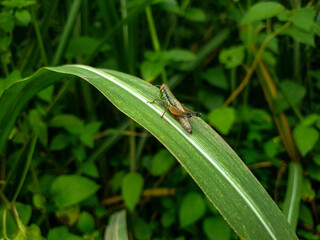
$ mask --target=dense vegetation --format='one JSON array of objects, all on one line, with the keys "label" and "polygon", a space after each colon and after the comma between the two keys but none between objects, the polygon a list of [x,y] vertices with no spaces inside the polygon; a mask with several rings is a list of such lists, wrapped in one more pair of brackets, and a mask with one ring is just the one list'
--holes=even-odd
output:
[{"label": "dense vegetation", "polygon": [[[319,142],[320,120],[320,72],[319,67],[320,3],[313,1],[250,1],[130,0],[87,0],[51,1],[13,0],[0,2],[0,46],[1,66],[0,93],[0,239],[152,239],[237,239],[245,236],[237,230],[242,223],[245,229],[250,220],[238,219],[237,213],[230,219],[197,179],[210,180],[209,170],[190,172],[187,161],[174,158],[176,146],[169,146],[160,139],[176,138],[176,134],[154,137],[141,126],[163,126],[163,131],[172,126],[159,117],[148,123],[140,122],[140,118],[150,119],[148,110],[136,118],[128,113],[124,106],[132,107],[122,99],[118,106],[113,100],[114,95],[101,91],[104,79],[94,83],[95,77],[76,69],[69,75],[62,75],[60,69],[38,70],[42,67],[69,64],[84,64],[96,68],[114,70],[135,76],[155,85],[168,84],[178,99],[190,108],[202,113],[201,118],[217,131],[239,156],[277,204],[300,239],[320,239],[319,216],[320,147]],[[203,124],[192,117],[193,133],[182,138],[196,138]],[[17,89],[28,80],[30,96],[25,98]],[[133,82],[138,80],[110,71],[105,71],[116,79],[127,78]],[[247,178],[239,168],[239,176],[233,176],[235,182]],[[225,182],[215,182],[212,186],[224,188]],[[231,191],[230,196],[220,200],[227,202],[235,195]],[[115,237],[114,229],[120,229],[122,235]],[[182,151],[191,157],[193,153],[182,147]],[[252,226],[251,232],[264,231]],[[88,81],[79,81],[77,75]],[[265,235],[259,239],[270,239]],[[14,111],[17,105],[22,109]],[[221,216],[212,204],[220,210]],[[168,148],[169,152],[157,139]]]}]

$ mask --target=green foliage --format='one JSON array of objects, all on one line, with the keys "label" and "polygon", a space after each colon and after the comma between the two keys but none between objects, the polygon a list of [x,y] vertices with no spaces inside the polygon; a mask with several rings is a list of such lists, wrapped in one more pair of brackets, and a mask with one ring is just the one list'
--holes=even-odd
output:
[{"label": "green foliage", "polygon": [[188,227],[191,224],[193,224],[199,220],[204,214],[206,209],[206,205],[201,195],[197,193],[192,192],[187,194],[187,195],[183,197],[181,205],[179,211],[179,218],[180,226],[184,228]]},{"label": "green foliage", "polygon": [[[265,229],[273,224],[283,231],[282,215],[267,215],[278,207],[268,197],[262,198],[261,187],[234,152],[238,154],[278,205],[301,239],[318,239],[319,229],[315,204],[319,201],[320,161],[319,133],[320,129],[320,73],[318,69],[320,26],[318,19],[319,7],[317,1],[225,1],[151,0],[125,1],[49,1],[13,0],[0,2],[0,153],[0,239],[98,239],[148,239],[238,239],[229,226],[242,238],[250,238],[239,233],[254,234],[262,230],[254,225],[261,220]],[[168,112],[163,119],[164,105],[145,103],[159,96],[154,87],[133,77],[141,78],[155,85],[168,84],[177,98],[189,108],[202,113],[201,120],[194,116],[190,120],[194,132],[190,136]],[[90,65],[102,75],[90,75],[78,66],[67,72],[68,67],[48,70],[39,68],[73,63]],[[212,128],[218,131],[233,149],[229,149]],[[74,76],[82,77],[91,84],[76,80]],[[255,213],[261,214],[258,222],[254,220]],[[118,91],[117,86],[123,87],[125,91]],[[120,111],[136,121],[129,120]],[[111,87],[109,80],[117,83]],[[244,214],[252,206],[257,207]],[[159,141],[169,150],[164,150]],[[116,107],[108,103],[107,97]],[[233,95],[230,103],[225,102]]]},{"label": "green foliage", "polygon": [[126,205],[130,211],[133,211],[140,197],[143,187],[143,178],[140,174],[136,173],[127,173],[129,174],[125,175],[122,181],[122,194]]},{"label": "green foliage", "polygon": [[229,133],[235,120],[235,112],[233,108],[218,108],[208,114],[208,119],[213,126],[220,132],[225,135]]},{"label": "green foliage", "polygon": [[51,195],[54,202],[58,208],[62,208],[67,207],[80,202],[86,199],[95,193],[99,189],[99,185],[87,178],[75,175],[65,175],[56,178],[53,182],[51,186]]}]

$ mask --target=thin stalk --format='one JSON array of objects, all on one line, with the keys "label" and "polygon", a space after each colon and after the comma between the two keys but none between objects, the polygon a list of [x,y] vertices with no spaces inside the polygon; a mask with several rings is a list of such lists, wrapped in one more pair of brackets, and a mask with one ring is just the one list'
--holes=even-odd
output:
[{"label": "thin stalk", "polygon": [[37,136],[33,136],[32,140],[31,141],[29,152],[27,157],[27,161],[26,162],[21,176],[20,181],[16,190],[14,196],[12,200],[12,202],[13,204],[16,200],[22,188],[26,178],[31,162],[35,148],[37,140]]},{"label": "thin stalk", "polygon": [[58,46],[56,53],[53,58],[52,65],[54,66],[58,65],[62,57],[62,55],[66,46],[71,32],[74,26],[75,21],[77,17],[82,1],[83,0],[74,0],[70,11],[68,15],[69,16],[68,18],[62,34],[61,39]]},{"label": "thin stalk", "polygon": [[38,21],[37,21],[35,12],[34,7],[32,7],[31,12],[34,25],[34,29],[35,31],[38,44],[40,51],[41,56],[44,64],[46,66],[48,66],[48,60],[44,46],[42,37],[39,26]]},{"label": "thin stalk", "polygon": [[[168,32],[164,41],[163,48],[163,49],[167,49],[172,36],[177,25],[178,20],[177,16],[175,16],[173,21],[170,25]],[[182,12],[187,8],[190,3],[190,0],[184,0],[181,5],[180,9]]]},{"label": "thin stalk", "polygon": [[223,105],[223,107],[227,107],[238,95],[244,88],[246,86],[250,79],[256,67],[260,60],[261,56],[269,42],[272,39],[277,35],[290,26],[291,22],[288,22],[283,25],[283,26],[273,33],[269,35],[268,36],[263,43],[260,48],[251,66],[242,82],[238,87],[229,97]]},{"label": "thin stalk", "polygon": [[154,51],[161,51],[159,42],[158,37],[155,26],[153,19],[151,8],[150,6],[147,6],[145,9],[147,20],[149,28],[150,34],[151,32],[151,37],[154,49],[156,50]]},{"label": "thin stalk", "polygon": [[[136,139],[134,135],[130,135],[129,137],[130,151],[130,170],[131,172],[135,172],[136,170]],[[135,132],[135,123],[131,118],[130,121],[130,131]]]}]

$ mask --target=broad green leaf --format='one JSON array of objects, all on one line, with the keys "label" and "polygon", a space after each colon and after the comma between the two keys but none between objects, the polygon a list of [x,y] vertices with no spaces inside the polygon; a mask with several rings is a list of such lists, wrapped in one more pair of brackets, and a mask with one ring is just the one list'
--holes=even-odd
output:
[{"label": "broad green leaf", "polygon": [[277,113],[280,113],[284,111],[290,107],[295,105],[302,101],[306,93],[306,91],[305,87],[299,84],[289,80],[285,80],[280,83],[280,85],[282,92],[278,94],[277,101],[276,99],[275,105],[275,109]]},{"label": "broad green leaf", "polygon": [[294,139],[298,148],[298,149],[302,155],[303,156],[305,156],[308,152],[312,150],[319,138],[319,132],[315,129],[312,127],[307,126],[303,125],[299,125],[294,129],[293,133]]},{"label": "broad green leaf", "polygon": [[166,52],[165,53],[165,59],[168,60],[179,62],[186,61],[190,61],[195,59],[195,55],[190,51],[183,49],[171,49]]},{"label": "broad green leaf", "polygon": [[66,208],[61,209],[56,211],[55,214],[58,219],[66,225],[68,226],[72,226],[76,223],[79,218],[80,213],[80,209],[78,205],[74,205]]},{"label": "broad green leaf", "polygon": [[299,214],[299,218],[301,222],[306,224],[310,226],[314,226],[313,214],[310,209],[310,208],[303,204],[301,204]]},{"label": "broad green leaf", "polygon": [[315,47],[315,41],[314,34],[310,32],[307,32],[302,29],[298,28],[294,26],[290,26],[280,33],[281,34],[288,35],[294,39],[296,41],[310,46]]},{"label": "broad green leaf", "polygon": [[[0,77],[0,98],[4,91],[5,90],[17,81],[21,79],[21,74],[19,70],[13,70],[6,78],[2,79]],[[1,38],[0,41],[2,40]]]},{"label": "broad green leaf", "polygon": [[166,150],[160,150],[153,158],[151,168],[151,174],[155,176],[160,176],[170,168],[174,162],[174,157]]},{"label": "broad green leaf", "polygon": [[274,55],[270,52],[268,51],[264,51],[261,56],[261,59],[265,61],[265,62],[271,66],[275,67],[274,66],[276,65],[277,61],[277,60]]},{"label": "broad green leaf", "polygon": [[118,212],[112,214],[109,220],[104,236],[104,240],[116,240],[120,239],[127,240],[129,239],[128,234],[127,228],[126,211],[124,210],[122,210]]},{"label": "broad green leaf", "polygon": [[316,121],[320,119],[320,116],[317,114],[310,114],[304,118],[301,123],[304,125],[309,126],[310,126],[316,123]]},{"label": "broad green leaf", "polygon": [[167,228],[171,226],[176,220],[175,216],[175,212],[170,210],[166,210],[168,211],[162,213],[161,218],[161,222],[164,228]]},{"label": "broad green leaf", "polygon": [[202,74],[202,77],[206,80],[212,85],[216,87],[220,88],[224,90],[227,90],[228,86],[226,77],[224,73],[221,68],[211,68]]},{"label": "broad green leaf", "polygon": [[[96,88],[124,113],[144,127],[160,141],[175,157],[196,182],[206,195],[241,238],[246,239],[278,239],[282,240],[297,239],[296,235],[277,206],[253,175],[229,146],[215,131],[199,118],[190,118],[194,133],[190,134],[183,129],[177,120],[166,114],[163,119],[159,119],[164,109],[161,104],[148,104],[147,102],[158,97],[156,93],[157,88],[137,78],[118,72],[93,68],[81,65],[70,65],[59,67],[42,69],[30,77],[16,83],[6,90],[0,99],[0,148],[2,154],[8,138],[17,118],[25,105],[38,92],[54,83],[71,75],[80,77],[87,81]],[[207,56],[207,50],[194,62],[188,66],[192,69],[203,56]],[[221,43],[215,39],[209,47]],[[228,32],[223,33],[224,39]]]},{"label": "broad green leaf", "polygon": [[283,13],[279,15],[279,20],[284,21],[292,21],[294,25],[306,31],[309,31],[313,24],[314,18],[316,13],[314,9],[312,8],[296,8],[291,11],[283,12]]},{"label": "broad green leaf", "polygon": [[[0,14],[0,20],[1,24],[0,25],[0,29],[4,30],[7,33],[11,33],[15,25],[14,17],[13,17],[11,13],[5,11],[1,11]],[[2,3],[3,5],[3,2]]]},{"label": "broad green leaf", "polygon": [[99,189],[99,185],[93,181],[87,178],[76,175],[65,175],[56,178],[52,184],[51,188],[51,192],[52,198],[58,208],[64,208],[74,204],[76,204],[86,199],[95,193]]},{"label": "broad green leaf", "polygon": [[152,233],[152,229],[150,225],[144,219],[140,218],[139,218],[135,221],[134,226],[134,231],[136,239],[141,240],[151,240]]},{"label": "broad green leaf", "polygon": [[54,86],[50,86],[43,90],[38,93],[37,96],[42,100],[50,103],[52,100],[52,99],[54,92]]},{"label": "broad green leaf", "polygon": [[212,91],[206,90],[200,90],[198,96],[198,98],[206,108],[210,111],[220,107],[223,105],[225,98],[223,94],[219,93],[212,94]]},{"label": "broad green leaf", "polygon": [[13,8],[23,8],[31,6],[36,4],[36,1],[32,0],[6,0],[8,1],[3,1],[2,0],[1,5]]},{"label": "broad green leaf", "polygon": [[12,239],[15,240],[42,240],[41,233],[39,226],[35,224],[31,224],[33,225],[26,227],[22,232],[22,230],[18,232],[18,234]]},{"label": "broad green leaf", "polygon": [[83,238],[79,236],[75,235],[71,233],[69,233],[68,228],[65,226],[60,226],[62,227],[51,228],[48,234],[48,235],[47,239],[50,240],[58,240],[56,239],[63,240],[83,240]]},{"label": "broad green leaf", "polygon": [[202,22],[206,20],[206,16],[203,10],[199,8],[188,7],[183,13],[183,16],[188,19],[195,22]]},{"label": "broad green leaf", "polygon": [[69,135],[65,134],[58,134],[53,137],[53,138],[50,145],[50,149],[54,151],[58,150],[62,150],[66,148],[69,144],[71,144],[73,138]]},{"label": "broad green leaf", "polygon": [[179,212],[179,216],[180,226],[184,228],[190,225],[191,224],[193,224],[201,218],[204,214],[206,210],[206,206],[205,202],[201,194],[194,192],[190,192],[192,193],[189,193],[185,196],[184,197],[180,206]]},{"label": "broad green leaf", "polygon": [[203,225],[204,232],[205,232],[208,239],[217,240],[217,239],[222,240],[229,240],[231,235],[230,228],[226,221],[222,218],[220,216],[218,217],[209,217],[204,220]]},{"label": "broad green leaf", "polygon": [[208,118],[209,122],[219,131],[223,134],[226,135],[228,134],[235,120],[235,112],[233,108],[229,107],[227,108],[218,108],[213,111],[209,113]]},{"label": "broad green leaf", "polygon": [[143,185],[144,181],[142,176],[138,173],[129,173],[123,178],[122,187],[122,194],[124,201],[126,205],[130,211],[133,211],[136,205],[137,204],[143,189]]},{"label": "broad green leaf", "polygon": [[164,64],[161,62],[154,62],[146,61],[141,64],[141,74],[143,78],[144,79],[148,82],[152,81],[162,72],[164,68]]},{"label": "broad green leaf", "polygon": [[66,50],[65,57],[67,59],[71,59],[82,55],[84,56],[88,55],[93,52],[95,48],[99,45],[100,41],[91,37],[84,36],[84,37],[73,38],[71,39],[70,40]]},{"label": "broad green leaf", "polygon": [[88,176],[92,177],[93,178],[99,178],[99,171],[94,162],[91,162],[89,161],[83,164],[83,170],[82,172]]},{"label": "broad green leaf", "polygon": [[316,163],[319,167],[320,165],[320,154],[315,154],[317,155],[314,155],[313,159],[314,163]]},{"label": "broad green leaf", "polygon": [[50,123],[50,126],[53,127],[62,127],[66,129],[69,132],[76,135],[80,135],[84,130],[84,122],[75,116],[70,114],[65,114],[63,115],[58,115],[53,118]]},{"label": "broad green leaf", "polygon": [[29,11],[25,9],[20,9],[22,10],[18,10],[15,12],[15,16],[16,18],[22,26],[26,26],[30,23],[31,19],[31,15]]},{"label": "broad green leaf", "polygon": [[290,163],[289,168],[289,175],[288,179],[287,184],[288,185],[284,203],[283,212],[286,217],[288,221],[295,230],[298,222],[298,221],[300,205],[302,188],[302,169],[300,165],[295,163]]},{"label": "broad green leaf", "polygon": [[274,2],[260,2],[251,7],[246,13],[241,21],[241,24],[249,24],[258,21],[273,17],[284,11],[285,9],[280,3]]},{"label": "broad green leaf", "polygon": [[[27,225],[31,217],[32,210],[30,205],[27,205],[16,201],[15,206],[19,215],[20,221],[21,219],[22,224]],[[11,214],[7,211],[6,220],[6,225],[7,235],[9,238],[13,238],[16,234],[18,231],[17,223],[16,223]],[[3,225],[3,217],[1,217],[0,220],[0,236],[4,236],[2,235]],[[3,216],[4,207],[6,207],[4,205],[0,207],[0,216]]]},{"label": "broad green leaf", "polygon": [[94,143],[94,134],[96,134],[99,130],[102,124],[101,122],[92,122],[84,126],[84,129],[80,136],[80,140],[88,146],[92,148]]},{"label": "broad green leaf", "polygon": [[234,46],[227,49],[224,49],[220,52],[219,59],[220,62],[226,65],[226,68],[233,68],[239,65],[243,62],[245,55],[245,50],[244,46]]},{"label": "broad green leaf", "polygon": [[89,212],[83,211],[85,212],[82,212],[78,221],[77,226],[80,231],[84,233],[92,233],[94,231],[95,225],[94,219],[91,214],[87,213]]},{"label": "broad green leaf", "polygon": [[316,195],[315,190],[313,188],[309,179],[304,178],[303,180],[302,191],[301,195],[303,200],[308,201],[314,200],[314,199]]}]

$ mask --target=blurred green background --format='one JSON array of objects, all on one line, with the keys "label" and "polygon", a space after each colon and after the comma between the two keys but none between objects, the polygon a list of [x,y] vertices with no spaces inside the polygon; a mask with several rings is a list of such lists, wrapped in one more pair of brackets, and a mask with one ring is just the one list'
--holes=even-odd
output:
[{"label": "blurred green background", "polygon": [[[1,64],[0,95],[17,81],[33,74],[41,67],[68,64],[81,64],[120,71],[143,79],[155,85],[168,84],[177,98],[188,107],[202,113],[202,118],[218,132],[237,153],[287,216],[291,212],[286,208],[285,193],[290,186],[300,186],[295,195],[299,203],[294,213],[297,218],[296,231],[300,239],[320,239],[319,211],[320,151],[319,139],[320,121],[320,72],[319,67],[320,1],[262,1],[118,0],[77,0],[57,1],[10,0],[0,2],[0,50]],[[5,149],[1,154],[0,191],[1,206],[0,237],[20,239],[116,239],[104,234],[107,225],[112,226],[115,220],[125,225],[130,239],[239,239],[207,199],[193,180],[168,151],[144,129],[121,113],[96,90],[84,81],[75,81],[71,79],[39,92],[25,108],[15,124]],[[34,133],[38,134],[39,140],[23,185],[19,184],[24,175],[25,163]],[[13,202],[21,222],[14,219],[4,206]],[[28,226],[30,234],[27,238],[18,238],[21,225]],[[295,177],[293,169],[299,169],[301,177]],[[127,209],[126,218],[122,209]],[[295,185],[296,178],[301,182]],[[3,224],[4,215],[7,221]]]}]

